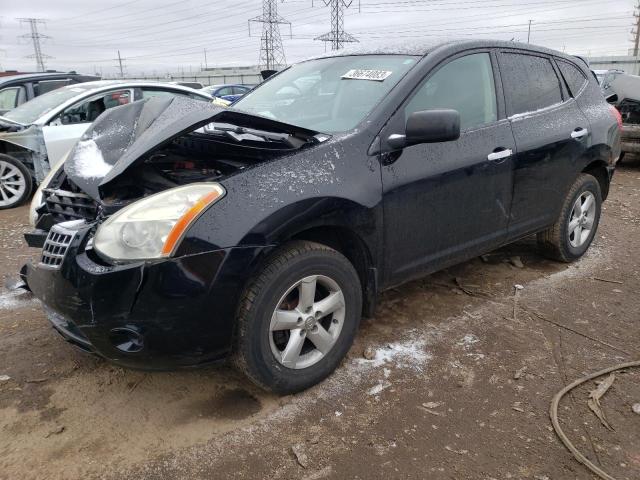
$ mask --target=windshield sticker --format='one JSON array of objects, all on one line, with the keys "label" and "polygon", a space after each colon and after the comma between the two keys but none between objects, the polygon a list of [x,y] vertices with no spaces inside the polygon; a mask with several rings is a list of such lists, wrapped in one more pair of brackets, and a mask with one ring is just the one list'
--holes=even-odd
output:
[{"label": "windshield sticker", "polygon": [[380,70],[356,69],[352,69],[343,75],[341,78],[344,79],[365,80],[378,81],[382,82],[387,78],[394,72],[390,71]]}]

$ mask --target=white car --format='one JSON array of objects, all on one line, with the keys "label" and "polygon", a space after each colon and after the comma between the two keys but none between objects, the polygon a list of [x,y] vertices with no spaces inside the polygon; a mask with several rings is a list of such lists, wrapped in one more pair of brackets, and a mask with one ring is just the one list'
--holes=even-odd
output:
[{"label": "white car", "polygon": [[59,163],[96,118],[106,109],[151,97],[179,95],[210,102],[213,98],[204,92],[175,84],[135,81],[95,81],[63,87],[37,97],[0,116],[0,209],[12,208],[26,202],[35,185],[43,181],[52,167]]}]

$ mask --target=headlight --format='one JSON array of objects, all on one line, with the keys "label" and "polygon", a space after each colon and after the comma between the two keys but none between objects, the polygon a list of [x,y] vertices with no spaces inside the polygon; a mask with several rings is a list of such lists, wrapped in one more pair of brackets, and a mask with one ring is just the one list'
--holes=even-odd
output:
[{"label": "headlight", "polygon": [[219,183],[198,183],[167,190],[138,201],[120,210],[100,225],[94,238],[94,249],[104,256],[114,260],[134,260],[151,259],[172,256],[186,231],[205,209],[223,197],[226,192]]},{"label": "headlight", "polygon": [[32,227],[35,227],[38,219],[38,215],[36,211],[43,203],[43,189],[47,188],[52,179],[64,166],[64,162],[69,154],[67,154],[54,166],[53,166],[40,184],[33,196],[30,204],[29,213],[29,222]]}]

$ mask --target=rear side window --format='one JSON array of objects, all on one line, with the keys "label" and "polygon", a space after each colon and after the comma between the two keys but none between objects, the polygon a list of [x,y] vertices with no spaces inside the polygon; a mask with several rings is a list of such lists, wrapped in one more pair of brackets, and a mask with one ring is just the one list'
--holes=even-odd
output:
[{"label": "rear side window", "polygon": [[497,110],[493,71],[490,57],[488,53],[479,53],[458,58],[449,62],[438,70],[420,86],[414,97],[410,100],[405,109],[405,117],[416,111],[436,109],[454,109],[460,113],[461,129],[466,130],[497,121]]},{"label": "rear side window", "polygon": [[503,53],[500,60],[500,64],[505,94],[510,107],[510,115],[536,111],[562,102],[562,94],[559,80],[550,60],[544,57],[521,54]]},{"label": "rear side window", "polygon": [[557,64],[566,82],[573,97],[575,98],[587,81],[583,73],[575,66],[567,62],[558,59]]},{"label": "rear side window", "polygon": [[10,87],[0,90],[0,110],[10,110],[14,108],[18,105],[24,102],[25,98],[24,91],[24,87]]}]

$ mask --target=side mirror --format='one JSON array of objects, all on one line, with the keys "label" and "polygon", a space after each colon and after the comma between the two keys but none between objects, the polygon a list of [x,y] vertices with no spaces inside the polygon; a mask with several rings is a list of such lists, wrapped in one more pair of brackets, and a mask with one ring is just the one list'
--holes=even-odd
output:
[{"label": "side mirror", "polygon": [[428,143],[446,142],[455,140],[460,137],[460,116],[458,111],[449,109],[441,109],[437,110],[429,110],[414,112],[407,117],[405,135],[393,134],[386,140],[390,146],[395,149],[399,149],[413,145]]},{"label": "side mirror", "polygon": [[613,104],[617,103],[619,99],[617,94],[613,93],[615,94],[611,94],[605,97],[605,99],[608,103]]}]

